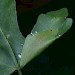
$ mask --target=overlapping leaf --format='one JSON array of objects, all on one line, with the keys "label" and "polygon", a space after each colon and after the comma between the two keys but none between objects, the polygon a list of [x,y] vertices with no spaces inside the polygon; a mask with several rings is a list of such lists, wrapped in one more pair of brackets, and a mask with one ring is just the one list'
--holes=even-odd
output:
[{"label": "overlapping leaf", "polygon": [[31,32],[31,34],[29,34],[26,38],[23,48],[22,53],[21,63],[20,64],[22,68],[24,65],[25,65],[32,59],[37,55],[43,51],[45,47],[46,47],[50,44],[56,39],[60,37],[62,35],[71,27],[72,23],[72,19],[71,18],[67,18],[66,20],[66,18],[68,14],[67,10],[68,9],[65,8],[61,9],[57,11],[53,11],[46,14],[41,14],[38,18],[37,22]]}]

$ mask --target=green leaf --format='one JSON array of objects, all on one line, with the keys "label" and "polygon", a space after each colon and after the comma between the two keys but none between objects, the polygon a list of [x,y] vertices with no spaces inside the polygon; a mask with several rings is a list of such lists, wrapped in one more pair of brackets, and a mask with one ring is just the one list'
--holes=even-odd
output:
[{"label": "green leaf", "polygon": [[0,30],[0,75],[8,74],[6,75],[10,74],[8,73],[13,71],[17,68],[15,67],[17,63],[16,62],[14,55],[9,43],[1,29]]},{"label": "green leaf", "polygon": [[37,22],[32,30],[32,33],[35,33],[35,31],[39,32],[40,31],[44,31],[50,28],[50,29],[54,29],[55,28],[56,29],[57,27],[57,29],[62,27],[61,23],[62,25],[64,21],[68,14],[68,10],[66,8],[62,8],[62,9],[55,11],[49,12],[46,14],[40,14],[38,18]]},{"label": "green leaf", "polygon": [[2,0],[0,3],[0,75],[5,75],[3,74],[7,75],[13,72],[14,70],[19,69],[19,66],[20,58],[17,56],[21,54],[22,47],[24,43],[24,38],[21,34],[17,23],[16,10],[15,4],[15,0]]},{"label": "green leaf", "polygon": [[69,29],[70,29],[70,28],[72,24],[72,19],[71,18],[67,18],[66,20],[66,18],[68,14],[67,9],[65,8],[61,9],[56,11],[50,12],[46,14],[43,14],[39,15],[38,19],[34,27],[31,32],[32,33],[27,36],[23,47],[21,60],[20,64],[22,68],[24,65],[25,65],[37,55],[41,53],[44,49],[45,48],[55,40],[61,36]]},{"label": "green leaf", "polygon": [[55,11],[48,12],[47,15],[49,15],[51,17],[55,17],[66,18],[68,16],[68,12],[67,8],[62,8],[62,9]]},{"label": "green leaf", "polygon": [[[25,43],[23,47],[22,55],[21,64],[22,67],[25,65],[33,58],[41,52],[42,52],[42,50],[48,46],[50,42],[51,43],[54,42],[52,41],[56,39],[55,36],[57,34],[58,30],[52,30],[54,31],[48,30],[47,31],[39,32],[41,33],[30,34],[28,35],[25,41]],[[51,40],[50,41],[50,39],[51,39]]]},{"label": "green leaf", "polygon": [[62,35],[63,34],[68,30],[70,29],[73,21],[71,18],[67,18],[62,24],[62,26],[59,30],[59,31],[58,35]]}]

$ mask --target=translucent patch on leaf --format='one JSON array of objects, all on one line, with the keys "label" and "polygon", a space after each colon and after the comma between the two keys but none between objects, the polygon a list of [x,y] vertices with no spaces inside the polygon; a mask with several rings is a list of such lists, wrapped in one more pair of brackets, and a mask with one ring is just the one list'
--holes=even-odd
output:
[{"label": "translucent patch on leaf", "polygon": [[36,30],[35,33],[38,33]]},{"label": "translucent patch on leaf", "polygon": [[21,54],[19,54],[18,57],[21,58]]}]

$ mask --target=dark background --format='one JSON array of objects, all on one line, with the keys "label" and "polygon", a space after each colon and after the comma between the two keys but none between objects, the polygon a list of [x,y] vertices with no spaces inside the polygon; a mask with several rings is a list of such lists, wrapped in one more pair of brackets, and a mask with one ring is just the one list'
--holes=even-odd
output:
[{"label": "dark background", "polygon": [[[74,63],[75,58],[74,60],[75,50],[74,52],[75,48],[74,46],[75,44],[75,28],[74,30],[75,26],[74,27],[75,23],[75,19],[74,21],[75,13],[75,9],[74,7],[75,5],[73,0],[52,0],[46,4],[44,4],[44,5],[34,9],[30,10],[24,12],[24,11],[20,13],[18,11],[17,13],[19,26],[20,30],[25,38],[31,31],[31,30],[35,24],[38,16],[39,14],[44,13],[51,11],[60,9],[65,7],[68,8],[69,14],[68,18],[69,17],[71,17],[73,20],[73,24],[70,30],[66,33],[60,38],[58,39],[44,51],[38,56],[35,58],[30,62],[22,69],[23,75],[75,75],[74,72],[74,67],[75,61]],[[16,71],[11,75],[18,75],[17,71]]]}]

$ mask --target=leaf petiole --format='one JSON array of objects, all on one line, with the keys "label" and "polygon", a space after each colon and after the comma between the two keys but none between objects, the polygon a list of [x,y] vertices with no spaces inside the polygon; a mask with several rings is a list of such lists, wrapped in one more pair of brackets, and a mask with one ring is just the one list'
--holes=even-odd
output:
[{"label": "leaf petiole", "polygon": [[19,75],[22,75],[21,69],[19,69],[18,72]]}]

